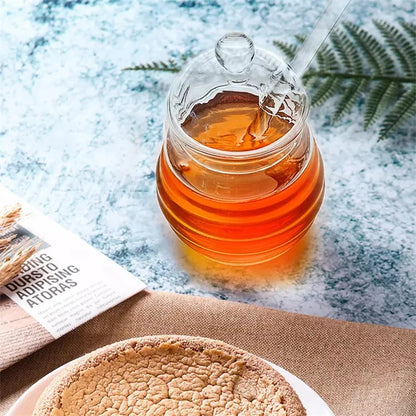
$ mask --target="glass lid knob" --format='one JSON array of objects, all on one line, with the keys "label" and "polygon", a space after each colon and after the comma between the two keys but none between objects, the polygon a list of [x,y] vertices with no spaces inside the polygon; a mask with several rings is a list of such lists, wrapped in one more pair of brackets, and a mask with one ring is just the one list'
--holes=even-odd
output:
[{"label": "glass lid knob", "polygon": [[225,35],[217,41],[215,51],[216,57],[221,66],[230,73],[240,74],[249,68],[254,57],[255,51],[253,41],[243,33],[237,32],[233,32]]}]

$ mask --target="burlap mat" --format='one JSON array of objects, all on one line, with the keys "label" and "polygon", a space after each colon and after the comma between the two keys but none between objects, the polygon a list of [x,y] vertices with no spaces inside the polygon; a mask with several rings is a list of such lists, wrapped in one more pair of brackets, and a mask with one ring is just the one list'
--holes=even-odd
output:
[{"label": "burlap mat", "polygon": [[328,404],[337,416],[416,416],[415,361],[416,331],[339,321],[295,314],[248,305],[204,298],[155,292],[142,292],[63,337],[4,371],[1,378],[2,397],[0,404],[0,414],[5,415],[8,409],[30,385],[57,367],[76,357],[106,344],[127,338],[153,334],[183,334],[203,336],[222,340],[235,345],[273,362],[290,371],[311,386]]}]

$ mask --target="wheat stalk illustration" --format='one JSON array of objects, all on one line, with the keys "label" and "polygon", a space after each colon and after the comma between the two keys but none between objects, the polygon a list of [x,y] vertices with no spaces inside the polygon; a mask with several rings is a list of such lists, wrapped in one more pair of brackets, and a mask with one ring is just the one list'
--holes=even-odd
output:
[{"label": "wheat stalk illustration", "polygon": [[3,286],[12,280],[20,271],[22,266],[40,247],[40,242],[37,238],[28,240],[16,241],[16,234],[12,231],[22,216],[22,208],[20,204],[16,204],[3,208],[0,212],[0,287]]}]

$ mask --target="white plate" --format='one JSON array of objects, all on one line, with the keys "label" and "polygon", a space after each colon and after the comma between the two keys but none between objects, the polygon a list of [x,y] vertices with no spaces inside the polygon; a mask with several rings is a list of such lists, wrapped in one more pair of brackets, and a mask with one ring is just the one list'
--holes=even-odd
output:
[{"label": "white plate", "polygon": [[265,360],[268,364],[277,370],[291,385],[298,395],[307,412],[307,416],[335,416],[328,406],[324,401],[314,390],[301,380],[286,370],[280,367],[275,364]]},{"label": "white plate", "polygon": [[[297,377],[280,367],[267,361],[270,365],[282,374],[291,385],[298,395],[304,406],[307,411],[307,416],[335,416],[329,408],[317,393],[316,393],[307,385]],[[12,407],[7,414],[7,416],[31,416],[37,401],[43,391],[51,381],[67,364],[65,364],[45,376],[29,388],[18,400]]]}]

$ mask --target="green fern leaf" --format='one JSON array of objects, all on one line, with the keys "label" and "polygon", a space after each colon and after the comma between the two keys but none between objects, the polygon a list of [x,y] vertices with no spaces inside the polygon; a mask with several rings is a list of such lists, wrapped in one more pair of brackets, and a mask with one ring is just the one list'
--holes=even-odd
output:
[{"label": "green fern leaf", "polygon": [[376,81],[374,86],[371,90],[367,98],[366,107],[364,115],[364,128],[365,130],[373,124],[384,112],[388,106],[394,101],[398,94],[401,89],[401,84],[396,82],[388,81]]},{"label": "green fern leaf", "polygon": [[414,40],[416,37],[416,25],[409,22],[402,21],[400,24],[410,37],[410,38]]},{"label": "green fern leaf", "polygon": [[314,76],[309,76],[311,77],[303,78],[303,82],[304,86],[309,88],[311,89],[316,86],[316,83],[320,81],[319,80],[318,78]]},{"label": "green fern leaf", "polygon": [[416,52],[415,48],[397,28],[384,21],[375,20],[374,23],[384,38],[399,62],[402,70],[405,74],[410,76],[415,75],[416,56]]},{"label": "green fern leaf", "polygon": [[370,80],[364,79],[353,79],[349,85],[346,89],[335,110],[333,118],[333,122],[340,120],[343,116],[347,114],[356,102],[361,95],[367,88]]},{"label": "green fern leaf", "polygon": [[319,106],[335,94],[340,86],[343,80],[341,78],[332,76],[334,77],[330,77],[320,84],[312,93],[311,102],[313,106]]},{"label": "green fern leaf", "polygon": [[311,90],[315,87],[317,82],[319,82],[319,78],[314,75],[315,74],[310,74],[310,76],[309,77],[309,73],[307,72],[302,79],[304,86],[310,88]]},{"label": "green fern leaf", "polygon": [[170,59],[168,63],[162,62],[164,61],[157,62],[153,62],[149,64],[142,64],[136,65],[132,67],[123,68],[122,70],[125,71],[148,71],[148,70],[168,72],[179,72],[180,68],[177,63]]},{"label": "green fern leaf", "polygon": [[362,64],[362,60],[359,54],[355,45],[351,41],[346,34],[340,31],[334,31],[331,35],[330,39],[344,66],[348,71],[355,73],[362,73],[363,66]]},{"label": "green fern leaf", "polygon": [[385,139],[387,137],[396,129],[408,120],[415,117],[416,109],[416,86],[413,86],[411,89],[404,93],[385,117],[380,130],[379,136],[379,140]]},{"label": "green fern leaf", "polygon": [[357,25],[350,23],[345,23],[344,26],[352,38],[356,43],[362,53],[366,58],[370,67],[375,75],[395,75],[395,67],[394,62],[387,53],[385,49],[377,39],[364,30],[359,28]]},{"label": "green fern leaf", "polygon": [[296,45],[290,44],[286,42],[278,41],[273,41],[273,45],[280,49],[290,61],[291,60],[294,58],[297,49]]},{"label": "green fern leaf", "polygon": [[332,50],[331,50],[327,44],[326,44],[319,50],[316,57],[318,65],[319,70],[323,72],[331,72],[338,71],[339,69],[339,65],[336,56]]},{"label": "green fern leaf", "polygon": [[301,44],[306,40],[306,36],[304,35],[296,35],[294,36],[297,41]]}]

